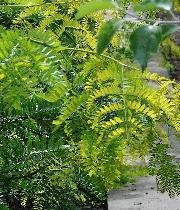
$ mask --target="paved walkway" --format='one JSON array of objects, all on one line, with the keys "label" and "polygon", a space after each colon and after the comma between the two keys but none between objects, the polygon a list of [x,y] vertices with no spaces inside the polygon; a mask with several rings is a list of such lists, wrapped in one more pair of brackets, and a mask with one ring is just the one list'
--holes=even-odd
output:
[{"label": "paved walkway", "polygon": [[108,210],[180,210],[180,198],[177,197],[172,199],[165,193],[163,194],[159,192],[157,192],[156,186],[156,182],[155,177],[149,177],[141,177],[137,183],[133,184],[126,185],[126,186],[119,190],[112,190],[109,194]]}]

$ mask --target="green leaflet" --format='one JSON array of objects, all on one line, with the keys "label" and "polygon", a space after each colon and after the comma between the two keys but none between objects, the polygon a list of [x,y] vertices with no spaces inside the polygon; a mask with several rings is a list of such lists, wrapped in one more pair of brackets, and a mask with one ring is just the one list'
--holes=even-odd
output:
[{"label": "green leaflet", "polygon": [[3,210],[8,210],[10,209],[6,207],[2,204],[0,204],[0,209]]},{"label": "green leaflet", "polygon": [[175,32],[179,29],[180,29],[180,27],[174,24],[165,24],[160,26],[162,31],[162,40],[166,39],[168,36]]},{"label": "green leaflet", "polygon": [[121,23],[122,22],[117,19],[115,20],[111,20],[105,23],[100,30],[98,38],[97,51],[98,54],[101,54],[108,46],[113,37],[113,36],[119,28]]},{"label": "green leaflet", "polygon": [[[168,145],[162,144],[155,144],[157,145],[153,145],[151,152],[150,165],[150,171],[152,172],[154,171],[157,177],[158,183],[158,187],[159,191],[164,192],[168,192],[169,195],[172,199],[176,194],[179,195],[180,193],[180,180],[179,165],[175,163],[170,155],[169,156],[167,152],[168,150]],[[168,174],[171,174],[171,176],[168,176]],[[169,187],[169,182],[170,184],[171,187]]]},{"label": "green leaflet", "polygon": [[141,67],[143,70],[147,67],[147,63],[150,58],[157,52],[159,44],[161,41],[161,30],[158,26],[154,26],[147,25],[143,26],[142,26],[137,29],[131,34],[130,41],[130,45],[131,49],[133,52],[135,60],[137,60],[141,66]]},{"label": "green leaflet", "polygon": [[76,18],[78,19],[82,18],[87,15],[91,14],[100,10],[108,9],[112,9],[116,8],[115,3],[111,2],[113,1],[107,0],[94,0],[96,1],[92,1],[85,4],[81,5],[77,14],[76,13]]},{"label": "green leaflet", "polygon": [[130,40],[130,45],[131,49],[133,52],[135,60],[137,60],[141,66],[142,70],[144,70],[147,66],[148,61],[157,51],[160,43],[166,38],[173,33],[179,29],[179,27],[175,25],[167,24],[165,25],[157,26],[153,26],[149,25],[141,26],[134,31],[131,35]]},{"label": "green leaflet", "polygon": [[59,126],[73,114],[84,102],[86,102],[88,95],[86,94],[81,94],[83,95],[78,95],[77,97],[75,96],[68,99],[66,103],[66,108],[65,106],[62,110],[62,114],[61,115],[57,117],[57,119],[53,121],[53,124],[57,126],[56,127],[54,130],[55,132],[59,127]]},{"label": "green leaflet", "polygon": [[158,8],[166,10],[170,10],[172,6],[172,0],[145,0],[145,1],[141,3],[134,6],[134,9],[137,11],[142,11],[153,10]]},{"label": "green leaflet", "polygon": [[51,89],[48,93],[41,93],[37,95],[37,96],[46,100],[50,102],[54,102],[58,101],[61,97],[65,96],[66,92],[67,94],[67,88],[68,90],[67,84],[62,83],[58,83],[53,87],[55,88]]}]

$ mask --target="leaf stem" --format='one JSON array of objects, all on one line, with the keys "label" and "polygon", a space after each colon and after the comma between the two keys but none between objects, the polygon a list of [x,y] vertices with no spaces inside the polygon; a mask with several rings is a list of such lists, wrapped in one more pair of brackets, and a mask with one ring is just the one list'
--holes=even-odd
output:
[{"label": "leaf stem", "polygon": [[60,2],[56,3],[50,2],[52,3],[42,2],[44,3],[36,4],[23,5],[13,4],[2,4],[1,3],[0,8],[3,7],[3,8],[14,7],[24,7],[22,8],[26,7],[24,8],[36,7],[46,5],[53,5],[51,4],[55,5],[64,4],[67,2]]},{"label": "leaf stem", "polygon": [[[101,56],[110,60],[111,60],[120,65],[131,69],[140,70],[136,68],[123,63],[116,59],[110,56],[103,54],[99,55]],[[67,50],[71,51],[69,50],[83,52],[89,53],[94,55],[98,55],[97,54],[96,52],[83,49],[79,48],[64,48],[61,50],[59,51],[67,51],[65,50],[69,51]]]},{"label": "leaf stem", "polygon": [[142,17],[137,16],[131,13],[126,11],[126,15],[128,15],[132,17],[133,18],[125,18],[125,20],[130,22],[134,22],[140,20],[138,21],[142,20],[140,21],[145,21],[153,23],[157,24],[155,25],[162,24],[180,24],[180,20],[176,18],[175,20],[155,20]]},{"label": "leaf stem", "polygon": [[155,23],[156,25],[163,24],[180,24],[180,20],[155,20],[139,17],[135,17],[134,15],[134,18],[126,18],[123,20],[130,22],[137,22],[144,21],[152,23]]},{"label": "leaf stem", "polygon": [[[55,50],[57,48],[59,52],[66,51],[70,51],[83,52],[95,55],[96,55],[98,54],[94,51],[84,49],[80,48],[75,48],[63,47],[59,49],[59,47],[54,47]],[[116,59],[110,56],[103,54],[99,55],[114,62],[124,67],[126,67],[130,69],[139,70],[138,68],[131,66],[128,65],[123,63]],[[31,41],[36,43],[39,44],[49,47],[54,48],[46,43],[38,41],[40,40],[35,40],[30,38]]]}]

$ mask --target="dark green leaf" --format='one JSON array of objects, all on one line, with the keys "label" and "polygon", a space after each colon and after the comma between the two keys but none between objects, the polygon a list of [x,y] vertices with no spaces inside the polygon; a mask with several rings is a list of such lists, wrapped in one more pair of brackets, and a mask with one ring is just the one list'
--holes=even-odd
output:
[{"label": "dark green leaf", "polygon": [[113,37],[113,36],[119,28],[121,23],[119,20],[113,20],[106,22],[105,25],[104,24],[100,30],[98,38],[97,51],[98,54],[101,54],[108,46]]},{"label": "dark green leaf", "polygon": [[180,29],[180,27],[174,24],[165,24],[160,26],[162,30],[162,40],[166,39],[168,36],[175,32],[179,29]]},{"label": "dark green leaf", "polygon": [[158,8],[166,10],[171,10],[172,6],[172,0],[146,0],[134,6],[134,9],[137,11],[142,11],[153,10]]},{"label": "dark green leaf", "polygon": [[4,206],[3,204],[0,204],[0,209],[3,210],[9,210],[9,208]]},{"label": "dark green leaf", "polygon": [[134,57],[140,64],[142,69],[144,70],[147,66],[147,63],[150,58],[157,52],[159,44],[160,44],[162,38],[161,34],[162,36],[161,28],[157,26],[153,26],[147,25],[146,26],[142,26],[137,29],[131,34],[130,41],[130,45],[132,52],[133,50]]},{"label": "dark green leaf", "polygon": [[115,3],[109,0],[95,0],[97,1],[92,1],[82,5],[82,7],[81,5],[77,14],[76,13],[76,18],[79,19],[87,15],[91,14],[100,10],[109,9],[117,8],[116,7]]}]

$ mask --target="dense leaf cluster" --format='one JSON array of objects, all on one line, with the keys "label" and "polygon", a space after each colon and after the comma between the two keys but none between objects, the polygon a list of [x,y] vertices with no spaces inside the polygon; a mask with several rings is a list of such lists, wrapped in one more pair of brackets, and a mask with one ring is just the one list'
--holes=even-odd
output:
[{"label": "dense leaf cluster", "polygon": [[[147,167],[142,163],[147,156],[151,156],[151,163],[153,173],[158,175],[161,190],[170,192],[170,194],[179,194],[179,180],[178,167],[165,152],[168,144],[168,133],[163,128],[164,122],[178,131],[180,118],[179,109],[179,85],[174,82],[147,71],[142,74],[132,62],[132,54],[129,46],[126,42],[130,36],[126,29],[135,29],[133,40],[138,40],[146,26],[137,29],[137,25],[126,23],[118,33],[119,21],[106,25],[100,29],[106,18],[100,9],[114,8],[114,4],[107,0],[102,8],[102,1],[88,3],[89,10],[83,5],[83,14],[81,11],[76,15],[82,1],[69,0],[64,2],[59,0],[53,1],[33,0],[29,1],[21,0],[6,0],[0,7],[0,16],[2,20],[0,30],[0,132],[0,204],[0,208],[17,210],[34,209],[54,210],[59,209],[70,210],[81,209],[85,206],[99,206],[104,203],[109,189],[120,186],[129,181],[134,181],[134,177],[148,173]],[[168,35],[175,30],[175,26],[161,27],[164,36]],[[100,12],[78,21],[76,18],[95,11]],[[99,55],[96,55],[96,35],[99,31]],[[170,185],[165,184],[170,180],[168,170],[175,174]],[[117,14],[122,17],[124,12],[120,11],[111,14],[114,18]],[[151,87],[150,82],[156,82],[157,88]],[[100,53],[108,47],[105,54]],[[113,36],[112,44],[108,44]],[[121,39],[122,45],[118,45]],[[126,9],[127,4],[123,3]]]}]

